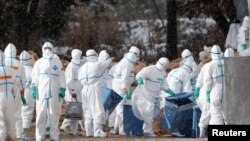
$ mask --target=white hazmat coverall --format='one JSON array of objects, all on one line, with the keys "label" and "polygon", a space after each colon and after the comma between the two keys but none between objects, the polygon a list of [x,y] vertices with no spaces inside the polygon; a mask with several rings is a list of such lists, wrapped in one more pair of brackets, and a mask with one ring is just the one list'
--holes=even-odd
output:
[{"label": "white hazmat coverall", "polygon": [[16,134],[16,116],[15,118],[16,111],[16,107],[12,105],[15,105],[16,99],[13,99],[14,94],[15,96],[15,91],[19,91],[19,88],[16,88],[17,85],[19,80],[16,77],[15,72],[11,68],[4,65],[4,55],[2,51],[0,49],[0,141],[10,140],[15,140]]},{"label": "white hazmat coverall", "polygon": [[90,49],[86,53],[87,62],[80,68],[78,78],[80,80],[81,84],[83,87],[81,94],[82,94],[83,112],[85,123],[86,136],[105,137],[106,135],[103,131],[102,123],[103,124],[104,124],[105,118],[105,114],[101,96],[102,78],[103,73],[104,73],[111,63],[111,58],[108,59],[104,61],[100,62],[97,61],[97,54],[94,50]]},{"label": "white hazmat coverall", "polygon": [[192,90],[190,74],[192,71],[191,66],[192,68],[192,64],[189,62],[185,62],[182,66],[171,71],[169,73],[167,77],[167,81],[169,85],[169,88],[176,94],[183,92],[192,92]]},{"label": "white hazmat coverall", "polygon": [[65,88],[64,76],[62,74],[62,64],[60,60],[56,58],[53,58],[53,52],[51,51],[45,50],[45,48],[49,48],[52,50],[53,48],[52,44],[51,44],[47,42],[43,45],[43,57],[36,61],[33,68],[32,75],[32,86],[36,86],[38,90],[38,93],[36,97],[36,114],[37,112],[36,121],[36,140],[38,141],[43,140],[45,139],[46,131],[46,124],[48,123],[50,127],[50,139],[58,141],[59,139],[59,129],[58,129],[60,114],[61,107],[61,103],[62,99],[59,95],[60,88]]},{"label": "white hazmat coverall", "polygon": [[210,102],[210,109],[211,117],[209,123],[210,124],[216,124],[220,125],[224,124],[223,112],[222,103],[222,98],[225,91],[224,88],[224,60],[222,57],[221,52],[219,46],[215,45],[214,45],[211,51],[211,53],[212,61],[207,64],[206,70],[204,76],[204,88],[206,92],[206,96],[207,102]]},{"label": "white hazmat coverall", "polygon": [[240,56],[250,56],[249,42],[247,41],[250,41],[246,39],[250,37],[245,36],[247,35],[246,33],[250,34],[249,33],[249,16],[245,16],[242,23],[241,27],[239,29],[237,36],[238,45],[237,50],[238,51]]},{"label": "white hazmat coverall", "polygon": [[149,136],[155,136],[153,130],[153,124],[154,112],[157,100],[158,99],[160,98],[160,94],[161,90],[166,90],[168,89],[168,85],[166,79],[166,75],[167,75],[164,69],[158,69],[156,65],[152,65],[142,69],[136,76],[137,79],[142,77],[143,81],[143,84],[136,87],[136,88],[133,93],[132,97],[132,101],[133,111],[136,116],[144,121],[143,129],[145,134]]},{"label": "white hazmat coverall", "polygon": [[205,81],[204,77],[206,76],[204,76],[206,72],[209,65],[207,64],[205,64],[202,68],[198,76],[196,84],[196,88],[200,88],[199,96],[197,100],[197,104],[201,110],[201,116],[199,121],[200,133],[200,137],[205,137],[205,131],[209,123],[210,117],[210,105],[206,100],[206,92],[204,88],[204,79]]},{"label": "white hazmat coverall", "polygon": [[[24,68],[19,61],[15,59],[16,57],[16,48],[13,44],[9,43],[4,52],[5,56],[5,65],[10,67],[14,69],[16,76],[19,80],[19,82],[18,86],[19,90],[13,95],[16,95],[12,98],[14,98],[16,102],[12,105],[10,106],[14,106],[16,114],[15,115],[17,120],[16,121],[16,138],[24,138],[22,121],[21,108],[22,107],[21,100],[21,95],[23,93],[25,86],[26,79],[25,72]],[[22,93],[21,92],[22,90]]]},{"label": "white hazmat coverall", "polygon": [[30,88],[32,80],[32,71],[31,62],[31,58],[29,53],[25,51],[23,51],[20,55],[20,61],[23,66],[25,70],[26,79],[24,95],[27,102],[27,105],[22,107],[23,125],[24,131],[27,133],[30,127],[31,121],[32,123],[32,118],[35,105],[35,101],[32,97],[30,93]]},{"label": "white hazmat coverall", "polygon": [[195,87],[196,80],[198,76],[199,73],[198,66],[193,57],[191,53],[188,49],[185,49],[182,53],[181,55],[183,60],[182,60],[181,64],[185,63],[186,62],[191,62],[192,73],[191,71],[190,75],[192,89],[196,88]]},{"label": "white hazmat coverall", "polygon": [[[81,93],[82,87],[79,80],[78,79],[78,73],[81,66],[81,59],[82,51],[78,49],[74,49],[71,53],[72,59],[71,61],[66,68],[65,72],[66,86],[66,94],[65,99],[66,103],[74,101],[81,102],[82,102]],[[78,126],[78,122],[82,122],[78,120],[76,120],[64,119],[61,128],[67,128],[68,125],[70,129],[70,130],[73,135],[76,135],[77,133]],[[71,95],[74,94],[77,96],[75,98]]]},{"label": "white hazmat coverall", "polygon": [[[115,92],[121,96],[123,96],[124,92],[122,91],[124,88],[127,89],[128,93],[131,93],[130,87],[134,79],[134,74],[132,71],[132,70],[134,67],[134,65],[139,58],[134,53],[130,52],[126,54],[125,54],[123,58],[117,65],[114,72],[114,78],[112,82],[112,87]],[[124,130],[123,121],[123,106],[125,101],[123,100],[117,105],[116,110],[115,129],[116,132],[119,128],[119,134],[123,135],[125,134]]]},{"label": "white hazmat coverall", "polygon": [[[101,50],[98,57],[98,62],[102,62],[108,59],[109,57],[110,59],[110,57],[106,50]],[[107,83],[108,75],[108,69],[103,73],[102,80],[103,86],[101,87],[106,87]]]},{"label": "white hazmat coverall", "polygon": [[[114,75],[113,77],[115,69],[117,65],[118,64],[114,64],[108,71],[108,73],[106,73],[106,78],[105,76],[106,83],[106,87],[110,89],[112,89],[112,81],[114,77]],[[113,132],[114,134],[114,132],[113,128],[115,123],[116,112],[115,110],[109,115],[108,120],[109,126],[111,131],[109,132]]]}]

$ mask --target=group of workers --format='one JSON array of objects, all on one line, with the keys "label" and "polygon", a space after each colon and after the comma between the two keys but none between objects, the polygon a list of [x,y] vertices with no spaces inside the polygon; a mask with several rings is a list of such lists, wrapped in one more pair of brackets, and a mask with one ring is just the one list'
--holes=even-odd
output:
[{"label": "group of workers", "polygon": [[[197,65],[190,51],[186,49],[181,53],[182,60],[179,67],[174,69],[167,73],[166,70],[169,66],[169,60],[165,57],[161,57],[155,64],[145,67],[135,74],[133,70],[135,65],[140,58],[140,50],[135,46],[131,46],[129,50],[117,64],[112,65],[112,58],[105,49],[98,54],[95,50],[91,49],[86,51],[86,62],[82,62],[82,51],[78,49],[73,49],[71,53],[72,60],[68,65],[65,71],[62,71],[62,64],[59,57],[53,51],[53,45],[49,42],[45,42],[42,48],[42,57],[36,61],[33,67],[30,65],[31,58],[30,54],[24,50],[20,55],[20,62],[16,58],[16,47],[11,43],[5,48],[4,52],[0,51],[0,141],[11,140],[27,140],[27,134],[30,129],[34,107],[36,111],[36,124],[35,137],[37,141],[44,141],[47,133],[52,141],[59,141],[59,121],[62,104],[64,100],[68,103],[73,101],[77,101],[82,103],[84,121],[65,119],[61,125],[61,129],[66,129],[73,135],[77,135],[79,122],[86,131],[86,137],[106,137],[107,133],[103,131],[103,126],[109,119],[109,124],[111,133],[125,135],[123,123],[123,118],[124,104],[132,105],[134,114],[140,119],[144,121],[143,127],[144,135],[152,137],[158,136],[153,132],[153,122],[160,112],[161,95],[174,96],[183,92],[194,92],[194,96],[202,112],[199,124],[200,130],[200,137],[205,137],[205,133],[208,124],[225,124],[225,119],[223,114],[222,101],[225,90],[224,57],[234,57],[234,50],[229,48],[225,51],[224,56],[219,45],[213,45],[211,50],[200,53],[200,58],[203,65]],[[102,101],[102,87],[106,87],[111,89],[124,99],[117,106],[114,112],[108,118],[104,109]],[[136,80],[137,86],[134,90],[130,87],[134,80]]]}]

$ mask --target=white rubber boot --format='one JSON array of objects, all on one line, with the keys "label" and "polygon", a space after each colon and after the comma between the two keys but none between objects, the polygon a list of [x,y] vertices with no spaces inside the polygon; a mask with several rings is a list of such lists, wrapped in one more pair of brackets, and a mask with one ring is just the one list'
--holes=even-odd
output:
[{"label": "white rubber boot", "polygon": [[203,138],[207,137],[206,136],[205,134],[206,132],[206,128],[200,127],[200,136],[198,137]]},{"label": "white rubber boot", "polygon": [[94,124],[94,137],[106,137],[107,135],[103,130],[102,125],[100,124]]},{"label": "white rubber boot", "polygon": [[94,135],[93,124],[89,123],[85,123],[86,137],[93,137]]}]

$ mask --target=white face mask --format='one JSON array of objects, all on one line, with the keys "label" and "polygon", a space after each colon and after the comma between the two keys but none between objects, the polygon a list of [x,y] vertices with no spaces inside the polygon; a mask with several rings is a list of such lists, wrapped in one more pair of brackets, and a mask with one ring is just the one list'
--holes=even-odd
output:
[{"label": "white face mask", "polygon": [[43,56],[43,57],[48,58],[52,58],[53,56],[53,52],[51,50],[47,49],[45,51],[44,49]]}]

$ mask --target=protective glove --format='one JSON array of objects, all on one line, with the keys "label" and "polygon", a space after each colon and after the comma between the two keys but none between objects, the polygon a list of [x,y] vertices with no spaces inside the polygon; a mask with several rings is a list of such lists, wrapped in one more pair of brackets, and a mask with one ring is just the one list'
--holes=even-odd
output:
[{"label": "protective glove", "polygon": [[139,77],[137,80],[137,84],[140,85],[144,84],[143,83],[143,81],[142,77]]},{"label": "protective glove", "polygon": [[65,88],[60,88],[59,91],[59,96],[62,98],[66,97],[65,96]]},{"label": "protective glove", "polygon": [[21,100],[24,107],[27,103],[26,102],[26,100],[24,96],[24,90],[22,90],[20,91],[21,95]]},{"label": "protective glove", "polygon": [[198,98],[200,94],[200,87],[196,87],[195,90],[194,95],[195,99],[199,99]]},{"label": "protective glove", "polygon": [[164,91],[172,96],[175,96],[175,93],[170,89],[166,89],[168,90],[164,90]]},{"label": "protective glove", "polygon": [[32,86],[31,89],[31,96],[34,98],[32,99],[36,99],[36,96],[38,91],[36,86]]},{"label": "protective glove", "polygon": [[241,45],[244,50],[248,48],[248,45],[246,43]]},{"label": "protective glove", "polygon": [[123,96],[123,100],[125,100],[126,101],[131,99],[131,94],[130,93],[127,93],[123,94],[122,98]]},{"label": "protective glove", "polygon": [[21,97],[22,103],[24,106],[27,105],[25,97],[22,95]]},{"label": "protective glove", "polygon": [[206,94],[206,100],[209,104],[210,102],[210,91],[207,91]]}]

